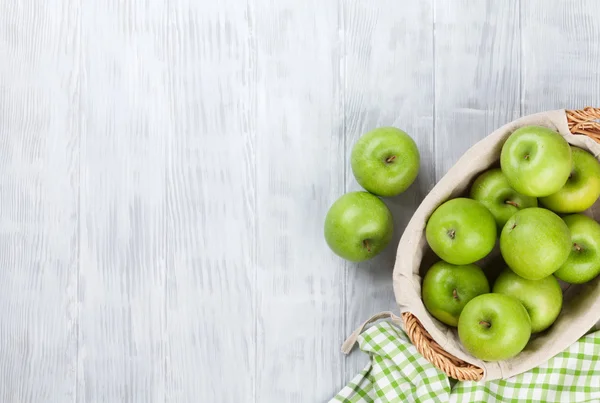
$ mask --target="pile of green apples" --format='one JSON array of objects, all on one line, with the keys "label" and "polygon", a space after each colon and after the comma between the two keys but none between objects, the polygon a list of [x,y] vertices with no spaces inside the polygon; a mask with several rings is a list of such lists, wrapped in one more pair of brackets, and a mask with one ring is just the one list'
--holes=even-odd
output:
[{"label": "pile of green apples", "polygon": [[[570,145],[559,133],[545,127],[527,126],[515,130],[502,145],[499,168],[492,168],[480,174],[471,185],[468,197],[460,197],[446,201],[433,212],[426,224],[425,235],[430,248],[440,259],[426,271],[422,285],[422,298],[425,306],[432,316],[447,325],[458,328],[458,336],[466,350],[478,359],[489,361],[505,360],[514,357],[524,349],[533,334],[545,331],[555,322],[562,309],[563,297],[559,280],[573,285],[588,282],[600,274],[600,224],[583,213],[600,198],[600,162],[585,150]],[[495,247],[498,239],[503,266],[492,287],[480,263]]]},{"label": "pile of green apples", "polygon": [[361,136],[353,147],[351,154],[351,166],[355,179],[367,191],[357,191],[346,193],[335,201],[329,209],[325,218],[324,232],[325,240],[332,251],[342,258],[354,262],[359,262],[371,259],[383,251],[392,239],[394,228],[392,213],[380,197],[392,197],[403,193],[415,180],[418,175],[420,164],[420,154],[416,143],[406,132],[394,127],[379,127]]}]

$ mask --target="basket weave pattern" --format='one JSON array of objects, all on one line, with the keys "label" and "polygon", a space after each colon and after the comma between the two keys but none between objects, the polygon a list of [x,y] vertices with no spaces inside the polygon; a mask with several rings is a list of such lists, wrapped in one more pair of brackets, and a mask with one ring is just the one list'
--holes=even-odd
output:
[{"label": "basket weave pattern", "polygon": [[[462,381],[478,381],[482,379],[484,374],[483,369],[463,361],[455,357],[443,350],[439,344],[435,341],[423,327],[419,320],[411,312],[404,312],[402,315],[407,335],[420,353],[435,366],[452,378]],[[566,110],[568,125],[570,132],[575,135],[586,135],[600,143],[600,108],[587,107],[580,110]]]}]

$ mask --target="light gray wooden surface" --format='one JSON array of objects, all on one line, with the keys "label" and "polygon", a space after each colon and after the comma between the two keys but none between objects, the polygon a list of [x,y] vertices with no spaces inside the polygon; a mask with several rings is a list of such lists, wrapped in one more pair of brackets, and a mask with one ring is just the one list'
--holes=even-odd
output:
[{"label": "light gray wooden surface", "polygon": [[326,402],[368,362],[359,351],[345,358],[338,350],[343,340],[361,322],[375,312],[395,308],[390,280],[396,245],[368,263],[350,264],[334,256],[323,243],[322,224],[329,205],[344,192],[359,189],[349,167],[348,154],[359,135],[379,125],[394,125],[408,131],[417,140],[422,156],[421,176],[405,194],[386,201],[395,214],[396,243],[417,204],[469,146],[499,126],[521,115],[549,109],[600,104],[600,4],[593,0],[440,0],[408,1],[386,0],[249,0],[245,1],[147,0],[0,0],[0,401],[5,402]]}]

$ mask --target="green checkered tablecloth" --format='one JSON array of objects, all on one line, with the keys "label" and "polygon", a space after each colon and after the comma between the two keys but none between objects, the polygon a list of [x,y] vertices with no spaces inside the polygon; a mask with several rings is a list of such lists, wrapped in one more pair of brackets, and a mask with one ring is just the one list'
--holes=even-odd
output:
[{"label": "green checkered tablecloth", "polygon": [[389,322],[381,322],[364,331],[358,338],[360,349],[371,356],[371,363],[329,402],[357,403],[386,402],[394,403],[417,402],[480,402],[484,403],[499,402],[600,402],[600,331],[588,334],[563,352],[552,358],[543,365],[527,372],[505,380],[499,380],[482,383],[472,382],[451,382],[449,378],[420,355],[402,330]]}]

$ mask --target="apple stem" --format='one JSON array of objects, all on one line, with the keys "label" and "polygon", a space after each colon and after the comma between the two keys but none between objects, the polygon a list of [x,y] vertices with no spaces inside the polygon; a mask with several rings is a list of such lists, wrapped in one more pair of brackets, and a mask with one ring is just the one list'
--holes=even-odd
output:
[{"label": "apple stem", "polygon": [[453,239],[455,238],[455,231],[456,230],[452,229],[447,232],[447,233],[450,238]]},{"label": "apple stem", "polygon": [[517,208],[519,207],[518,203],[515,202],[510,200],[505,201],[505,204],[508,204],[513,206]]},{"label": "apple stem", "polygon": [[491,324],[489,322],[485,321],[480,321],[479,324],[486,327],[486,328],[490,328],[491,326]]},{"label": "apple stem", "polygon": [[458,293],[457,295],[457,290],[455,289],[453,289],[453,297],[455,300],[459,300]]},{"label": "apple stem", "polygon": [[371,252],[371,247],[369,241],[370,240],[364,240],[363,243],[366,248],[369,253]]},{"label": "apple stem", "polygon": [[394,161],[396,159],[396,155],[395,155],[388,157],[385,161],[387,162],[385,163],[390,163]]},{"label": "apple stem", "polygon": [[573,245],[577,252],[580,252],[582,250],[581,246],[580,246],[576,243],[573,244]]},{"label": "apple stem", "polygon": [[529,158],[529,154],[526,154],[524,158],[524,159],[528,160]]}]

